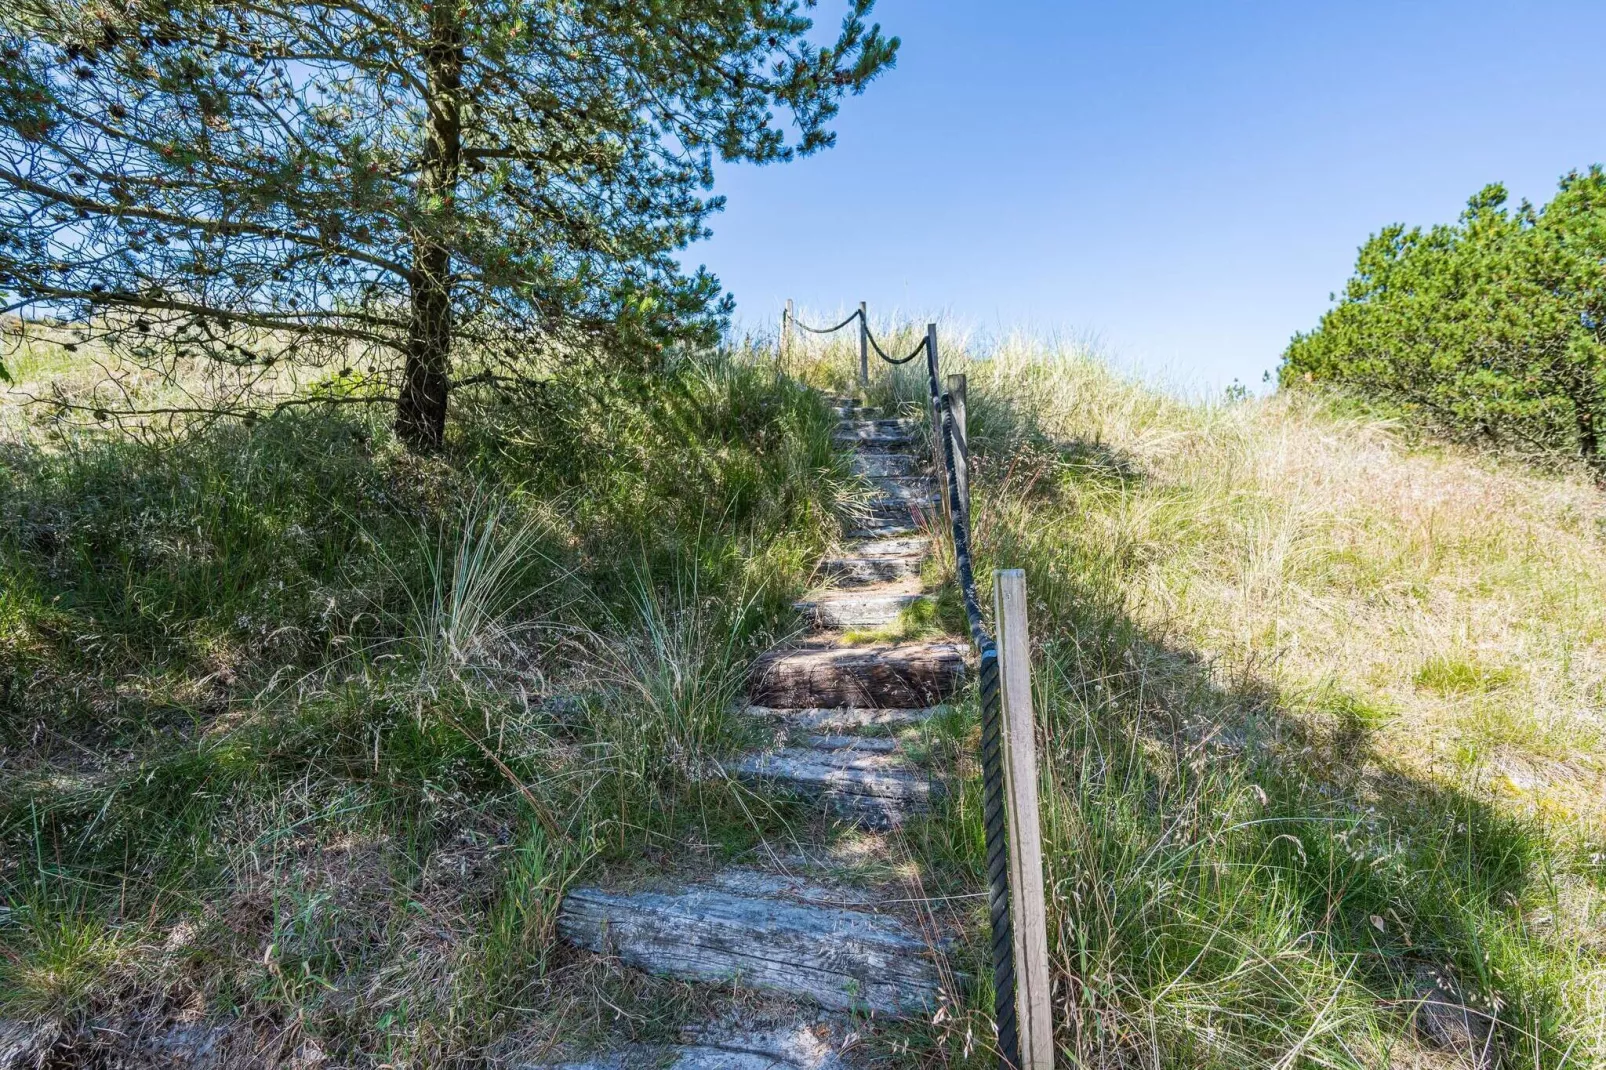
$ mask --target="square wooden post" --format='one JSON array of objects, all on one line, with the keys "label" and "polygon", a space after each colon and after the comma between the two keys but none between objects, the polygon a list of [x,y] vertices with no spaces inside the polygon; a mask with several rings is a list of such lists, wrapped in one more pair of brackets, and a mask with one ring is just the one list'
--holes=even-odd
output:
[{"label": "square wooden post", "polygon": [[1040,817],[1037,778],[1035,719],[1032,706],[1025,578],[1021,569],[994,572],[995,613],[1003,711],[1002,723],[1010,856],[1010,889],[1013,924],[1017,1016],[1022,1070],[1053,1070],[1054,1050]]},{"label": "square wooden post", "polygon": [[795,318],[794,303],[793,299],[787,298],[783,315],[781,342],[778,358],[782,362],[790,353],[792,332]]},{"label": "square wooden post", "polygon": [[862,392],[868,390],[868,344],[867,303],[862,301],[859,304],[859,385]]},{"label": "square wooden post", "polygon": [[948,480],[944,456],[942,415],[938,384],[939,356],[937,345],[937,327],[935,323],[927,323],[927,355],[929,389],[931,440],[934,470],[941,499],[941,510],[951,526],[952,518],[949,514]]}]

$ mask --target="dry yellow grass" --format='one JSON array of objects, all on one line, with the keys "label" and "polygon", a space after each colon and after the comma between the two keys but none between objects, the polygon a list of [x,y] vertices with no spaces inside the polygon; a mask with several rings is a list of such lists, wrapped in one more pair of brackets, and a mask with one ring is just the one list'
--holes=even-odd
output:
[{"label": "dry yellow grass", "polygon": [[1318,398],[1287,394],[1228,403],[1187,404],[1120,380],[1082,354],[1046,354],[1017,342],[969,368],[978,396],[1012,397],[1035,412],[1050,434],[1099,445],[1147,486],[1127,501],[1099,502],[1085,514],[1114,540],[1141,547],[1144,564],[1125,581],[1128,609],[1140,620],[1180,634],[1229,678],[1252,670],[1286,695],[1308,695],[1338,689],[1362,704],[1376,756],[1495,798],[1500,804],[1598,831],[1606,812],[1606,716],[1606,498],[1583,471],[1546,472],[1455,447],[1417,446],[1380,420],[1336,415]]}]

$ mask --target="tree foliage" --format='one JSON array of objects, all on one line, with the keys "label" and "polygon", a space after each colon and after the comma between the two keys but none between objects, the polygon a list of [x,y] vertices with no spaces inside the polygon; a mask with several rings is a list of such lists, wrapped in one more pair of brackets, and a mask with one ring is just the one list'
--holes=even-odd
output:
[{"label": "tree foliage", "polygon": [[1366,242],[1342,298],[1311,333],[1295,335],[1279,372],[1284,386],[1304,381],[1330,381],[1403,408],[1445,431],[1540,449],[1574,451],[1599,468],[1606,392],[1606,177],[1599,166],[1566,175],[1555,198],[1540,210],[1525,202],[1511,211],[1504,188],[1492,184],[1473,197],[1457,223],[1427,229],[1389,226]]},{"label": "tree foliage", "polygon": [[208,0],[113,4],[91,0],[6,0],[0,51],[0,306],[69,317],[90,338],[147,367],[202,360],[245,386],[283,360],[341,369],[398,401],[397,428],[416,447],[440,443],[449,391],[466,382],[526,383],[532,367],[586,355],[646,364],[670,346],[712,341],[731,308],[708,273],[682,271],[676,253],[708,232],[713,160],[782,161],[829,146],[839,102],[892,64],[898,43],[864,21],[874,0],[852,0],[832,44],[811,44],[812,21],[795,0],[268,0],[246,4]]}]

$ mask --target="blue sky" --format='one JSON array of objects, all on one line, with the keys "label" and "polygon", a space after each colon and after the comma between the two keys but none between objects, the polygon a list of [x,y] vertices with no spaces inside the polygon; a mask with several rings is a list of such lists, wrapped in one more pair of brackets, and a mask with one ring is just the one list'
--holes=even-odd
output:
[{"label": "blue sky", "polygon": [[[725,167],[716,175],[728,209],[713,220],[715,237],[688,250],[688,263],[706,263],[737,298],[739,324],[771,323],[787,295],[823,315],[864,299],[876,310],[958,319],[995,335],[1019,328],[1097,338],[1116,360],[1180,386],[1214,390],[1236,379],[1256,387],[1294,331],[1312,326],[1349,274],[1357,245],[1384,224],[1448,222],[1481,185],[1500,180],[1518,197],[1546,201],[1562,172],[1606,160],[1606,3],[1099,3],[880,0],[874,18],[903,41],[897,68],[842,108],[836,148],[787,166]],[[841,18],[841,3],[821,0],[822,26]]]}]

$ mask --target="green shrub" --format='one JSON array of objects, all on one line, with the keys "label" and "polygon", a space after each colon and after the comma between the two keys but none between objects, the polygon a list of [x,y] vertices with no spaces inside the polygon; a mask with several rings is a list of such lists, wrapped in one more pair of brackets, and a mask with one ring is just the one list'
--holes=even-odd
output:
[{"label": "green shrub", "polygon": [[1341,300],[1311,332],[1296,335],[1284,355],[1278,381],[1286,387],[1308,381],[1331,383],[1400,409],[1412,418],[1461,438],[1491,440],[1530,450],[1575,452],[1599,468],[1606,388],[1606,176],[1599,166],[1564,177],[1557,196],[1541,210],[1525,202],[1512,212],[1503,186],[1491,185],[1472,198],[1457,224],[1424,229],[1390,225],[1365,242]]}]

